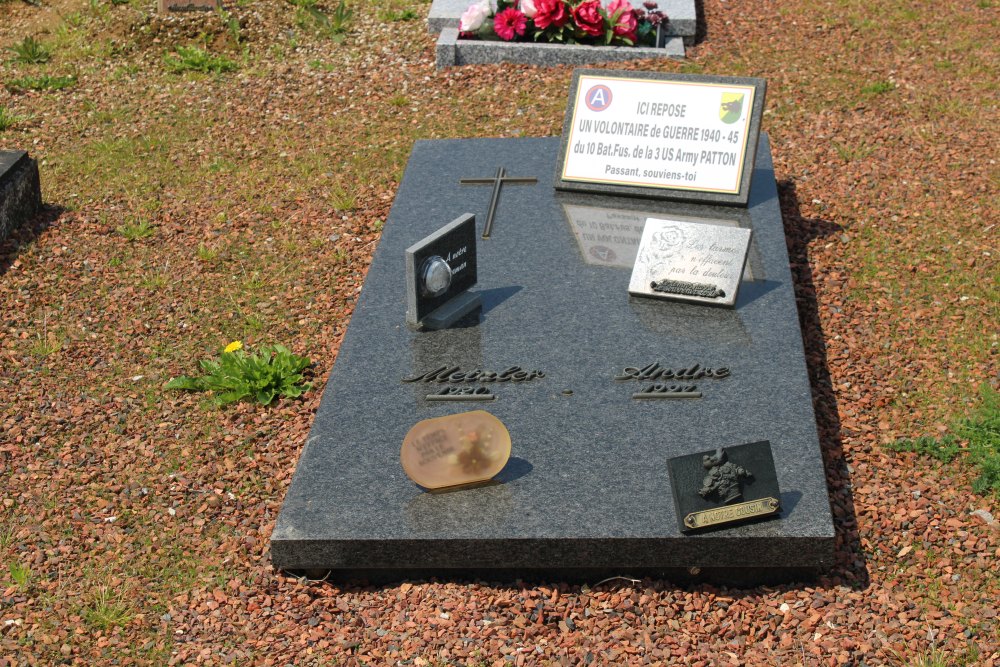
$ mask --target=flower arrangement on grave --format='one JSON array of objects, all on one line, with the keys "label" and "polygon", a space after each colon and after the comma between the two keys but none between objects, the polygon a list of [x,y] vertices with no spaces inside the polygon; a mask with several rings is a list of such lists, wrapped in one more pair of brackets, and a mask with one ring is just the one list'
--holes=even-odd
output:
[{"label": "flower arrangement on grave", "polygon": [[648,0],[637,10],[626,0],[612,0],[604,7],[599,0],[497,0],[495,10],[489,0],[475,0],[460,17],[459,38],[510,41],[531,41],[549,43],[628,46],[659,44],[658,31],[668,20],[655,1]]}]

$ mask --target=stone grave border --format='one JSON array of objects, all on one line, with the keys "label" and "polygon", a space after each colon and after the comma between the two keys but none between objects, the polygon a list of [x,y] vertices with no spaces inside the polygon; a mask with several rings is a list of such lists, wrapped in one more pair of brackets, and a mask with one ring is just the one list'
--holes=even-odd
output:
[{"label": "stone grave border", "polygon": [[[657,3],[669,18],[665,28],[666,40],[664,48],[642,47],[620,47],[470,40],[458,40],[458,20],[471,0],[434,0],[427,19],[428,32],[439,35],[436,48],[436,68],[441,69],[450,66],[498,63],[529,64],[544,66],[569,65],[589,65],[652,58],[668,58],[683,59],[686,45],[693,45],[697,27],[696,0],[661,0]],[[634,6],[641,7],[641,0],[631,0]]]}]

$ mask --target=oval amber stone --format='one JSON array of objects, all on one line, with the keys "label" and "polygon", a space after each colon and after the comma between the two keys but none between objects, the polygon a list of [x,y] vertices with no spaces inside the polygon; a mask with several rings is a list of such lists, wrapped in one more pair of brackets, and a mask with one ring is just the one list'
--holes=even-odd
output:
[{"label": "oval amber stone", "polygon": [[479,482],[488,480],[501,471],[510,457],[511,443],[509,432],[500,420],[486,411],[479,410],[425,420],[414,425],[404,438],[401,449],[401,463],[406,474],[419,485],[429,489],[436,489]]}]

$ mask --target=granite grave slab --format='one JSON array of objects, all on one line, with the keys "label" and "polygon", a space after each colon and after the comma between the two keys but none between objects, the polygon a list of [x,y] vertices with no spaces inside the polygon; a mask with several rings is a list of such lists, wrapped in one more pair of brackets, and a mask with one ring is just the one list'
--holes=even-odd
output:
[{"label": "granite grave slab", "polygon": [[10,151],[0,150],[0,240],[5,239],[14,228],[35,215],[41,208],[42,203],[38,168],[35,160],[31,159],[25,151]]},{"label": "granite grave slab", "polygon": [[[833,563],[834,533],[769,146],[762,133],[748,207],[742,208],[555,191],[553,185],[559,138],[417,141],[271,537],[272,563],[279,568],[350,579],[389,580],[417,577],[590,578],[608,575],[690,577],[745,583],[796,579],[816,573]],[[752,229],[747,265],[732,309],[628,296],[631,265],[616,258],[638,245],[636,214]],[[478,292],[483,308],[449,329],[417,332],[406,325],[404,250],[457,217],[474,213],[481,234],[491,193],[459,184],[461,179],[493,173],[499,166],[539,182],[503,191],[490,237],[478,242]],[[770,443],[781,503],[778,518],[686,534],[678,523],[667,461],[680,456],[764,440]],[[417,422],[478,409],[496,416],[510,433],[512,458],[490,484],[448,492],[429,492],[408,479],[399,461],[403,438]],[[696,385],[700,397],[677,400],[635,400],[648,384],[670,378]],[[489,403],[441,403],[427,398],[446,387],[489,387]],[[527,381],[481,383],[504,376]]]}]

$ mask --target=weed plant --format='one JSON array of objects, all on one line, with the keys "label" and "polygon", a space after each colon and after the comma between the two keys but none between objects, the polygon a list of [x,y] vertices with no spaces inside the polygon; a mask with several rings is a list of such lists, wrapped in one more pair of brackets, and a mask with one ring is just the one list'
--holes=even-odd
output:
[{"label": "weed plant", "polygon": [[40,64],[47,63],[51,58],[51,51],[41,43],[32,37],[29,36],[24,38],[21,42],[7,48],[15,54],[15,60],[22,63],[29,64]]},{"label": "weed plant", "polygon": [[307,358],[295,355],[282,345],[263,346],[255,353],[247,353],[238,341],[226,347],[218,360],[202,360],[200,365],[205,374],[199,377],[182,376],[172,379],[164,385],[166,389],[204,392],[208,391],[214,394],[211,403],[221,407],[241,400],[254,401],[267,406],[280,396],[293,398],[301,395],[312,386],[305,382],[302,373],[312,362]]},{"label": "weed plant", "polygon": [[342,0],[333,11],[328,14],[317,7],[315,2],[311,0],[295,0],[294,4],[298,7],[296,14],[296,24],[303,29],[311,29],[321,36],[334,39],[341,38],[343,34],[347,32],[354,13]]},{"label": "weed plant", "polygon": [[14,114],[5,107],[0,107],[0,132],[2,132],[13,127],[23,119],[23,118]]},{"label": "weed plant", "polygon": [[18,562],[14,561],[9,564],[9,571],[11,579],[18,588],[25,589],[28,587],[31,579],[31,572],[29,567]]},{"label": "weed plant", "polygon": [[155,230],[154,226],[144,219],[138,222],[131,222],[118,226],[115,231],[129,241],[132,242],[150,237],[154,234]]},{"label": "weed plant", "polygon": [[205,73],[225,73],[237,69],[237,63],[223,56],[211,54],[200,48],[193,46],[179,46],[175,48],[176,54],[164,54],[164,62],[169,71],[176,73],[181,73],[189,71],[195,71]]},{"label": "weed plant", "polygon": [[239,19],[221,7],[216,10],[219,17],[233,42],[238,45],[243,42],[243,36],[241,30],[241,25]]},{"label": "weed plant", "polygon": [[386,22],[403,22],[417,19],[418,15],[413,9],[406,9],[401,11],[389,10],[384,10],[379,12],[378,16],[381,21]]},{"label": "weed plant", "polygon": [[72,75],[62,76],[56,76],[42,75],[40,76],[26,76],[11,80],[6,84],[7,88],[12,91],[22,91],[26,90],[41,91],[49,91],[62,90],[74,86],[77,82],[77,77]]}]

